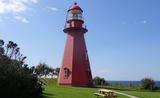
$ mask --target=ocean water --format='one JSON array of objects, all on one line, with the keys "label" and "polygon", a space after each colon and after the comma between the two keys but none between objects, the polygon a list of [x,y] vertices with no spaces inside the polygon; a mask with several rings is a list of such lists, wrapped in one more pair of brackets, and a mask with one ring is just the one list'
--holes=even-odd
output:
[{"label": "ocean water", "polygon": [[[140,85],[140,81],[107,81],[108,83],[113,84],[118,84],[127,85],[132,84],[136,86]],[[158,87],[160,87],[160,81],[155,81],[155,85]]]}]

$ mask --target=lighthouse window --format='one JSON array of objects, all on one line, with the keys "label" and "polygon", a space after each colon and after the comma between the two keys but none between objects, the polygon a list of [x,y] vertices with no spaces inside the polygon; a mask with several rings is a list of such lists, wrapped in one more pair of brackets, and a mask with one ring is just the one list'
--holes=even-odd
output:
[{"label": "lighthouse window", "polygon": [[68,17],[68,21],[70,19],[77,19],[82,20],[83,19],[82,14],[83,13],[79,10],[71,10],[69,13]]},{"label": "lighthouse window", "polygon": [[73,19],[73,14],[69,14],[69,19]]},{"label": "lighthouse window", "polygon": [[72,10],[71,9],[70,14],[78,14],[83,13],[79,10]]},{"label": "lighthouse window", "polygon": [[82,15],[83,14],[78,14],[78,18],[79,20],[83,20]]},{"label": "lighthouse window", "polygon": [[71,27],[74,27],[74,21],[71,22]]},{"label": "lighthouse window", "polygon": [[73,19],[78,19],[78,14],[73,14]]},{"label": "lighthouse window", "polygon": [[68,69],[66,67],[64,70],[64,79],[67,79],[68,77]]}]

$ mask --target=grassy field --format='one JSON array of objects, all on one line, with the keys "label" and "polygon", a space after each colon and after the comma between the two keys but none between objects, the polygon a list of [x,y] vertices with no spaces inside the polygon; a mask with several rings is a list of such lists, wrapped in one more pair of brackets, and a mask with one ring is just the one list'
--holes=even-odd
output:
[{"label": "grassy field", "polygon": [[[44,94],[44,98],[96,98],[96,96],[92,94],[96,92],[97,92],[97,88],[90,88],[74,87],[67,87],[57,86],[56,81],[53,79],[48,79],[48,82],[46,86],[44,86],[44,90],[45,89],[43,93],[44,93],[43,96]],[[128,98],[128,97],[120,95],[118,95],[118,98]]]},{"label": "grassy field", "polygon": [[122,88],[118,87],[116,87],[112,86],[114,87],[109,86],[105,87],[105,88],[114,90],[125,93],[131,95],[136,96],[140,98],[160,98],[160,91],[156,91],[152,92],[151,91],[141,90],[134,88],[120,87]]},{"label": "grassy field", "polygon": [[[46,86],[44,86],[44,90],[45,89],[43,92],[44,98],[95,98],[97,97],[92,94],[96,92],[97,92],[98,88],[89,88],[75,87],[71,87],[57,86],[56,80],[54,79],[47,79],[47,81],[48,81]],[[140,91],[133,91],[119,90],[115,90],[117,91],[125,93],[136,96],[140,98],[160,98],[160,92],[148,92],[142,91],[144,92]],[[115,94],[119,97],[117,98],[130,98],[122,95],[119,95]]]},{"label": "grassy field", "polygon": [[154,92],[140,91],[119,91],[125,93],[136,96],[140,98],[160,98],[160,92]]}]

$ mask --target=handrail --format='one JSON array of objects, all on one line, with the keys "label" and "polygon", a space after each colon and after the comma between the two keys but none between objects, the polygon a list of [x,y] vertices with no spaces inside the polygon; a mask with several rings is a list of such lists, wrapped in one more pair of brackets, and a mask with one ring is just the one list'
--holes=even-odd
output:
[{"label": "handrail", "polygon": [[83,23],[81,27],[73,25],[70,23],[66,23],[64,27],[65,28],[73,28],[74,27],[83,28],[87,29],[87,26],[84,24]]}]

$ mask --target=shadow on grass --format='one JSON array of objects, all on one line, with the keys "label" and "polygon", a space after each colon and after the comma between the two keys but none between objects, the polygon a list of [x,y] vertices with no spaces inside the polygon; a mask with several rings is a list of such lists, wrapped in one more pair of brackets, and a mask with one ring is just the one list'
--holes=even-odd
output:
[{"label": "shadow on grass", "polygon": [[41,98],[54,98],[54,94],[48,93],[43,93],[43,97]]}]

